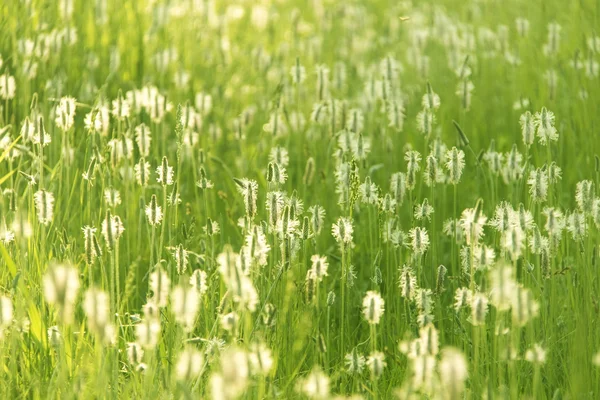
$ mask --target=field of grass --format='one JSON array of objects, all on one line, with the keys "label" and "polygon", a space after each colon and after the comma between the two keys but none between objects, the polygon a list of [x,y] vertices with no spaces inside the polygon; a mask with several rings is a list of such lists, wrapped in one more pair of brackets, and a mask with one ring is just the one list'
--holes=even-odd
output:
[{"label": "field of grass", "polygon": [[414,0],[410,1],[260,0],[3,0],[0,9],[0,399],[140,398],[145,399],[343,399],[600,399],[600,145],[600,2],[596,0]]}]

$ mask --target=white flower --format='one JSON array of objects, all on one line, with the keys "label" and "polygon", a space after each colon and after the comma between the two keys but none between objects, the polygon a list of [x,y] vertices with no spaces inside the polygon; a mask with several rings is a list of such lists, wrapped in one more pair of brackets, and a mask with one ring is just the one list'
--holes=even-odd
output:
[{"label": "white flower", "polygon": [[337,242],[341,244],[348,244],[352,242],[353,228],[351,221],[345,217],[340,217],[337,222],[338,223],[333,224],[332,229],[332,234]]},{"label": "white flower", "polygon": [[384,307],[385,303],[382,297],[377,292],[373,291],[368,291],[363,299],[362,306],[363,304],[363,315],[369,324],[375,325],[379,323],[385,309]]},{"label": "white flower", "polygon": [[16,93],[16,85],[14,77],[6,73],[1,75],[0,76],[0,97],[5,100],[14,98]]}]

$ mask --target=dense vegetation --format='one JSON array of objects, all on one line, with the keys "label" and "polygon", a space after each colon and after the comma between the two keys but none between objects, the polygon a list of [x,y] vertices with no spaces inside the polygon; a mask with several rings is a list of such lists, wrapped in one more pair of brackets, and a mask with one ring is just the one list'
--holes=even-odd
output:
[{"label": "dense vegetation", "polygon": [[444,0],[440,1],[149,0],[145,1],[7,0],[0,5],[0,395],[4,398],[395,398],[551,398],[592,399],[600,397],[599,265],[600,220],[598,111],[600,40],[597,1]]}]

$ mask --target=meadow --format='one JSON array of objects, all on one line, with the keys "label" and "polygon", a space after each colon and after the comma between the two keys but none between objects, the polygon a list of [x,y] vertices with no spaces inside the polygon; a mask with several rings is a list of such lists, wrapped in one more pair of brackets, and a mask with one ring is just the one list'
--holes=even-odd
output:
[{"label": "meadow", "polygon": [[600,101],[600,3],[596,0],[407,0],[222,0],[3,0],[0,9],[0,398],[25,399],[528,399],[600,399],[600,192]]}]

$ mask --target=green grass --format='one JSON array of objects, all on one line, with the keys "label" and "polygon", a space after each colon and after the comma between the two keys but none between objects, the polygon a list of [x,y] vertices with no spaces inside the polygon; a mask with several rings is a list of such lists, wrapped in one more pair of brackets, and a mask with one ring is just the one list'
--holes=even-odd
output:
[{"label": "green grass", "polygon": [[[0,7],[0,398],[321,398],[356,395],[366,398],[599,398],[600,360],[598,248],[600,229],[598,106],[599,1],[316,1],[214,2],[206,0],[136,1],[73,1],[72,13],[61,12],[69,1],[6,0]],[[544,108],[554,113],[557,141],[524,143],[519,120],[527,110],[535,118]],[[59,111],[67,96],[77,99],[73,122],[61,128]],[[427,109],[434,124],[422,129],[423,96],[439,95],[440,106]],[[559,210],[568,229],[547,230],[548,208]],[[556,52],[545,52],[551,22],[561,25]],[[140,186],[133,167],[150,164],[147,183]],[[305,80],[295,84],[291,72],[296,64],[305,68]],[[85,117],[98,115],[105,125],[91,132]],[[53,213],[36,203],[47,193],[54,197]],[[135,129],[143,123],[152,141],[141,144]],[[518,35],[516,18],[529,20],[527,36]],[[158,167],[173,168],[173,178],[159,179]],[[470,83],[474,88],[468,101],[456,91]],[[131,110],[120,119],[113,108],[126,102]],[[404,112],[391,122],[389,108],[402,105]],[[456,236],[446,226],[459,218],[463,221]],[[494,261],[481,261],[482,247],[495,254]],[[390,182],[398,178],[409,188],[397,192]],[[52,142],[39,144],[40,123]],[[457,307],[457,290],[465,294],[465,305]],[[286,150],[288,157],[270,156],[277,148]],[[314,206],[324,211],[324,220],[315,217]],[[386,304],[380,316],[378,294]],[[550,176],[557,166],[562,178]]]}]

